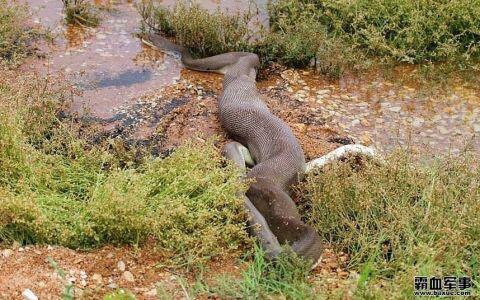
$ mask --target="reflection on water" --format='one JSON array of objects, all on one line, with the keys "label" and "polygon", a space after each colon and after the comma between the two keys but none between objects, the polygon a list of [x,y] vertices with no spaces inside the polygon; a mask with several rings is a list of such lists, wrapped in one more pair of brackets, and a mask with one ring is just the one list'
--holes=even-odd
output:
[{"label": "reflection on water", "polygon": [[150,80],[152,77],[152,71],[146,69],[143,70],[128,70],[126,71],[111,77],[109,75],[103,76],[97,76],[102,79],[94,83],[96,88],[103,88],[113,86],[128,86],[144,82]]},{"label": "reflection on water", "polygon": [[135,35],[139,27],[139,16],[132,3],[126,2],[116,3],[106,10],[102,10],[101,22],[99,28],[86,28],[64,25],[62,18],[62,2],[57,0],[27,0],[36,12],[36,22],[52,28],[58,35],[46,61],[36,66],[46,73],[57,74],[62,73],[76,82],[78,86],[85,88],[82,94],[75,99],[71,109],[75,111],[81,113],[85,110],[99,118],[111,118],[116,108],[131,103],[147,92],[172,83],[174,79],[179,77],[180,69],[180,63],[175,59],[143,46],[141,42]]}]

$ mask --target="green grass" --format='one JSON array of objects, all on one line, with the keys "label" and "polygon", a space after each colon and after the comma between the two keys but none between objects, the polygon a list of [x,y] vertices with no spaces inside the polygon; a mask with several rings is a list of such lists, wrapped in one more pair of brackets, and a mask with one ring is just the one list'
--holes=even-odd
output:
[{"label": "green grass", "polygon": [[237,191],[245,188],[238,171],[231,166],[223,167],[224,162],[212,142],[185,144],[166,159],[146,157],[138,164],[122,161],[108,149],[107,145],[90,145],[69,126],[69,122],[62,122],[56,117],[63,107],[66,97],[62,91],[42,80],[29,76],[17,78],[6,72],[0,80],[0,241],[8,244],[14,240],[24,243],[46,243],[86,249],[107,244],[141,244],[148,238],[155,239],[159,247],[172,257],[171,263],[192,265],[226,253],[237,252],[239,247],[250,242],[244,230],[244,217],[240,200],[235,196]]},{"label": "green grass", "polygon": [[248,25],[253,16],[253,11],[248,11],[244,14],[226,14],[219,10],[211,13],[201,7],[197,4],[191,4],[181,1],[176,5],[174,9],[169,10],[151,1],[142,1],[136,6],[142,18],[144,31],[147,27],[160,31],[169,36],[174,36],[177,42],[189,48],[193,54],[200,56],[206,56],[249,48],[248,37],[253,34]]},{"label": "green grass", "polygon": [[[309,282],[309,265],[303,260],[298,257],[292,252],[288,250],[284,253],[274,262],[266,260],[263,250],[256,244],[252,253],[248,253],[243,261],[239,261],[240,265],[247,266],[238,276],[233,276],[229,274],[211,276],[211,270],[207,270],[197,273],[196,277],[194,281],[190,281],[182,277],[178,278],[186,293],[191,297],[198,298],[233,299],[265,299],[269,298],[304,299],[310,299],[314,296],[312,286]],[[168,291],[162,293],[168,295]]]},{"label": "green grass", "polygon": [[15,63],[25,57],[29,51],[28,46],[28,42],[36,33],[35,31],[24,27],[30,15],[26,6],[18,4],[15,2],[4,0],[0,0],[0,68],[2,64],[9,63]]},{"label": "green grass", "polygon": [[65,20],[67,24],[71,24],[89,27],[97,27],[100,21],[99,12],[88,0],[62,0],[64,8]]},{"label": "green grass", "polygon": [[172,9],[165,9],[153,0],[144,0],[138,7],[143,20],[143,27],[162,32],[175,38],[177,42],[189,48],[191,52],[200,56],[208,56],[231,51],[251,51],[259,54],[264,66],[271,62],[278,62],[289,66],[304,67],[314,62],[316,66],[321,72],[337,77],[346,70],[363,70],[379,63],[410,63],[427,64],[433,62],[453,62],[466,71],[478,70],[478,61],[480,54],[480,4],[477,0],[443,1],[390,1],[382,0],[368,1],[358,0],[354,1],[340,0],[318,1],[312,0],[292,1],[282,0],[269,3],[270,29],[255,29],[251,26],[255,11],[250,9],[244,16],[217,11],[212,14],[196,5],[189,5],[182,2]]},{"label": "green grass", "polygon": [[319,173],[309,176],[302,189],[309,204],[305,210],[308,220],[338,249],[350,254],[349,268],[360,273],[357,294],[363,297],[410,297],[413,292],[412,280],[415,275],[435,276],[459,275],[468,275],[478,282],[478,255],[480,251],[480,225],[478,215],[480,207],[480,168],[478,164],[478,155],[466,153],[458,157],[444,158],[426,162],[422,157],[416,157],[406,152],[398,152],[391,155],[383,166],[368,161],[360,170],[355,171],[346,163],[331,166]]}]

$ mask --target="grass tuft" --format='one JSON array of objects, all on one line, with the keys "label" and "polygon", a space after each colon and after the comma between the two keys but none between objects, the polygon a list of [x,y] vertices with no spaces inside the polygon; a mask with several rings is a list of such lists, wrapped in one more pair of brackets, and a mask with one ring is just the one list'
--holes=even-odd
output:
[{"label": "grass tuft", "polygon": [[62,0],[64,8],[65,18],[66,23],[69,24],[79,25],[89,27],[95,27],[99,25],[100,19],[98,10],[87,0]]},{"label": "grass tuft", "polygon": [[21,5],[14,1],[0,0],[0,69],[4,63],[11,64],[15,64],[27,55],[29,51],[28,42],[39,32],[25,27],[30,15],[26,5]]},{"label": "grass tuft", "polygon": [[195,283],[188,286],[189,290],[189,294],[200,297],[204,297],[226,299],[262,299],[269,298],[304,299],[311,299],[313,296],[313,290],[308,280],[308,276],[310,272],[310,268],[309,264],[299,257],[292,251],[288,249],[274,262],[266,260],[264,251],[256,244],[253,250],[253,257],[249,258],[246,269],[241,273],[240,277],[233,277],[229,275],[222,275],[213,279],[200,274]]},{"label": "grass tuft", "polygon": [[44,81],[30,76],[16,78],[7,73],[0,80],[0,196],[0,243],[9,243],[15,240],[24,243],[42,243],[57,244],[73,248],[90,248],[108,244],[141,244],[149,238],[155,239],[158,246],[171,256],[173,264],[195,264],[223,254],[235,252],[249,241],[244,229],[243,205],[236,195],[237,191],[246,189],[239,172],[232,166],[223,167],[224,161],[212,142],[191,142],[179,148],[170,156],[164,159],[147,157],[135,164],[121,161],[109,151],[108,145],[90,145],[57,117],[67,100],[66,94]]},{"label": "grass tuft", "polygon": [[[427,164],[421,159],[406,152],[398,152],[391,155],[383,166],[368,162],[361,170],[355,171],[346,163],[336,164],[317,174],[309,176],[303,187],[303,191],[311,203],[306,211],[309,221],[339,250],[346,251],[351,255],[350,268],[361,274],[358,284],[361,292],[374,295],[395,295],[403,297],[411,296],[413,292],[413,276],[429,276],[464,275],[476,277],[476,273],[474,261],[478,261],[480,225],[477,213],[480,208],[480,169],[478,163],[478,156],[474,154],[464,154],[459,157],[436,159]],[[375,287],[385,286],[383,291]]]}]

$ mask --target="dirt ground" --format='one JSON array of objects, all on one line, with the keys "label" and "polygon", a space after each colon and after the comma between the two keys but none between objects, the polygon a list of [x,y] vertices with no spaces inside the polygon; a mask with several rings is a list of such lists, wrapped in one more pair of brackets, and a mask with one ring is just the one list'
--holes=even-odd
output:
[{"label": "dirt ground", "polygon": [[[21,246],[16,244],[0,250],[0,299],[22,299],[22,292],[28,288],[41,299],[59,299],[71,282],[76,299],[97,299],[110,292],[119,288],[127,289],[139,299],[157,299],[157,290],[165,291],[175,299],[189,298],[188,292],[182,287],[181,278],[195,279],[195,273],[177,273],[178,271],[161,266],[163,255],[151,243],[138,248],[109,246],[91,251],[77,251],[56,246]],[[140,98],[132,109],[127,107],[118,109],[114,118],[100,122],[102,130],[111,135],[121,132],[123,138],[135,140],[155,141],[158,151],[167,153],[189,139],[216,136],[219,144],[224,143],[227,139],[219,123],[217,111],[217,101],[221,89],[222,77],[214,74],[206,74],[190,71],[182,71],[181,79],[172,85]],[[351,138],[329,127],[322,117],[322,109],[319,104],[312,102],[307,103],[293,99],[284,87],[289,85],[278,71],[259,83],[259,90],[264,99],[273,112],[289,124],[300,141],[308,159],[317,157],[343,144],[352,142]],[[335,289],[354,275],[343,270],[348,256],[326,249],[321,264],[312,272],[311,281],[319,282],[316,286],[328,285],[329,289]],[[236,258],[211,262],[212,278],[225,272],[231,275],[239,275],[244,267]],[[52,267],[52,261],[57,263],[59,270]],[[60,275],[63,269],[65,273],[64,279]]]},{"label": "dirt ground", "polygon": [[[73,286],[72,293],[76,299],[98,299],[108,293],[121,288],[130,291],[139,299],[159,299],[165,292],[174,299],[189,299],[188,289],[184,287],[183,278],[193,281],[196,273],[177,273],[176,269],[171,269],[161,266],[162,254],[152,245],[146,245],[140,248],[107,246],[100,249],[89,251],[78,251],[56,246],[29,246],[21,247],[17,244],[0,251],[0,299],[22,299],[22,292],[27,289],[31,290],[40,299],[60,299],[70,282]],[[324,251],[322,262],[313,272],[310,279],[323,292],[327,289],[334,290],[345,286],[359,275],[346,272],[343,268],[348,258],[344,253],[336,254],[328,248]],[[232,258],[211,262],[209,266],[209,278],[226,273],[233,276],[240,275],[245,266],[239,263],[237,259]],[[56,270],[52,265],[52,261],[58,265]],[[66,274],[63,279],[61,275],[62,270]]]}]

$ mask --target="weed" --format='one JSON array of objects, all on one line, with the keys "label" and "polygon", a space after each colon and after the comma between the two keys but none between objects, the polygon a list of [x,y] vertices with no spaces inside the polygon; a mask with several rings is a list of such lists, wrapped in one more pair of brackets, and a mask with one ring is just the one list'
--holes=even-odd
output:
[{"label": "weed", "polygon": [[7,71],[0,81],[1,97],[0,106],[0,242],[45,243],[58,244],[74,248],[90,248],[108,243],[117,244],[140,244],[150,237],[156,239],[158,246],[170,255],[173,263],[192,265],[228,252],[235,252],[249,241],[244,230],[244,218],[241,201],[235,196],[238,191],[246,188],[238,171],[231,166],[223,167],[223,159],[211,141],[206,143],[189,143],[179,148],[170,156],[164,159],[146,158],[137,164],[122,164],[101,144],[97,146],[90,145],[57,117],[67,99],[65,94],[43,80],[28,76],[18,78],[10,77]]},{"label": "weed", "polygon": [[[311,202],[311,207],[306,211],[309,221],[333,244],[340,250],[346,251],[351,254],[350,267],[360,273],[359,288],[368,294],[405,296],[411,296],[413,288],[411,282],[414,275],[465,275],[474,276],[476,256],[480,249],[478,241],[480,224],[476,212],[480,207],[480,170],[478,164],[478,156],[466,153],[459,157],[436,159],[425,165],[421,160],[406,152],[398,152],[390,155],[385,164],[379,165],[369,162],[359,171],[352,170],[346,162],[328,167],[323,172],[309,176],[302,190]],[[380,284],[384,286],[383,290],[374,288]]]},{"label": "weed", "polygon": [[100,20],[98,11],[89,1],[85,0],[62,0],[64,8],[65,20],[67,24],[73,24],[90,27],[94,27],[98,26]]},{"label": "weed", "polygon": [[227,14],[219,10],[211,13],[201,7],[197,4],[189,4],[180,0],[173,10],[166,9],[159,5],[155,5],[153,1],[146,0],[139,3],[137,7],[143,19],[143,26],[157,31],[161,31],[170,36],[175,36],[176,41],[191,50],[193,54],[200,56],[208,56],[233,51],[239,51],[248,47],[248,42],[253,33],[248,25],[254,15],[253,10],[249,10],[245,13]]},{"label": "weed", "polygon": [[29,51],[28,47],[28,43],[37,33],[36,31],[25,27],[28,19],[30,15],[26,5],[22,5],[6,0],[0,0],[0,67],[3,69],[2,62],[6,62],[10,64],[15,64],[27,55]]},{"label": "weed", "polygon": [[73,300],[74,298],[74,286],[71,282],[67,280],[65,272],[58,264],[57,262],[50,257],[47,258],[47,259],[50,265],[55,271],[57,274],[62,280],[65,286],[63,291],[61,295],[61,299],[66,300]]},{"label": "weed", "polygon": [[208,283],[200,277],[192,288],[191,294],[205,295],[211,297],[215,297],[231,299],[261,299],[271,297],[284,297],[288,299],[308,299],[313,297],[312,288],[308,281],[308,275],[310,271],[309,266],[305,261],[294,254],[294,252],[286,248],[284,253],[274,262],[266,260],[263,250],[257,244],[254,248],[252,261],[248,262],[248,267],[242,274],[241,278],[234,278],[227,275],[216,278],[212,283]]}]

